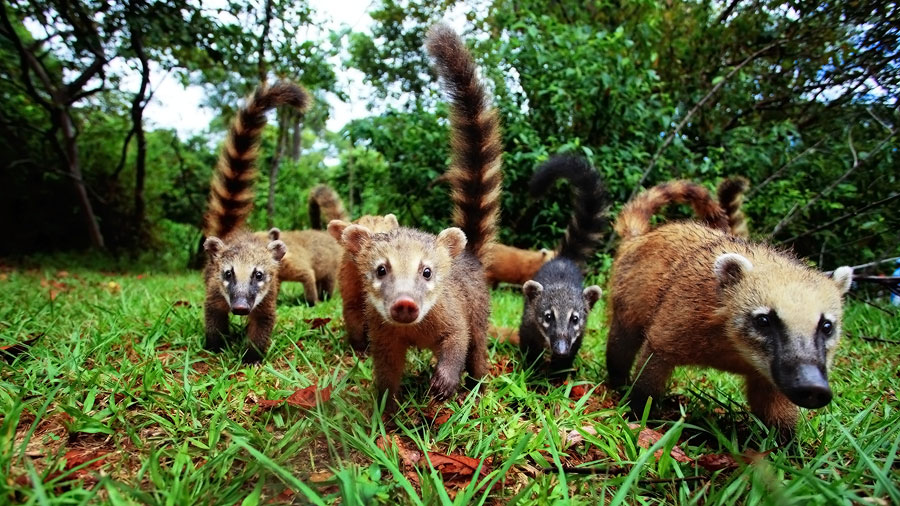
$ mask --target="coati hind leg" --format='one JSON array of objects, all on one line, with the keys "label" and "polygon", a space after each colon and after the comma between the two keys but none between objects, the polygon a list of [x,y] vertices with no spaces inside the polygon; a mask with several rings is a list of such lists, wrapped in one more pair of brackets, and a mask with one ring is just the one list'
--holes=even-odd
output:
[{"label": "coati hind leg", "polygon": [[779,432],[778,437],[780,443],[785,443],[793,439],[795,427],[798,417],[798,408],[783,394],[765,378],[755,375],[747,375],[746,380],[747,395],[751,411],[768,425],[776,428]]},{"label": "coati hind leg", "polygon": [[254,310],[249,317],[247,329],[248,347],[243,357],[243,362],[248,364],[260,362],[264,358],[270,343],[270,338],[276,321],[275,302],[277,295],[277,289],[274,293],[270,293],[266,297]]},{"label": "coati hind leg", "polygon": [[614,312],[609,330],[606,353],[606,360],[610,386],[614,388],[621,388],[629,383],[630,372],[636,356],[644,341],[643,329],[636,327],[630,327],[624,324]]},{"label": "coati hind leg", "polygon": [[642,414],[648,398],[652,397],[657,406],[664,395],[666,385],[674,370],[674,366],[668,362],[659,354],[655,353],[645,343],[635,366],[636,376],[631,395],[631,409],[638,417]]},{"label": "coati hind leg", "polygon": [[205,318],[205,348],[211,351],[220,351],[224,346],[224,338],[229,334],[229,310],[226,304],[222,304],[214,300],[208,300],[204,306]]}]

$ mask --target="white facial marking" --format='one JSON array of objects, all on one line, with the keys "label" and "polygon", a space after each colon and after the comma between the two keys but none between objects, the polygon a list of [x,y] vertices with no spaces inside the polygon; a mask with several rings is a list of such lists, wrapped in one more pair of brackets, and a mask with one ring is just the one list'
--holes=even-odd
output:
[{"label": "white facial marking", "polygon": [[762,315],[766,315],[770,313],[771,312],[771,308],[763,306],[762,306],[753,310],[751,313],[754,316]]}]

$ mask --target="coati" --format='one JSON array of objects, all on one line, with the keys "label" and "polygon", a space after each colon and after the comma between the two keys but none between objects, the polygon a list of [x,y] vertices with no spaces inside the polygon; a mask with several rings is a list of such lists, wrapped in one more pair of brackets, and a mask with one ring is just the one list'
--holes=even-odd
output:
[{"label": "coati", "polygon": [[338,274],[341,256],[343,251],[341,247],[329,233],[319,230],[284,231],[274,228],[267,233],[257,232],[271,240],[281,240],[287,245],[287,253],[281,261],[279,271],[279,282],[290,281],[303,283],[306,302],[310,305],[316,305],[321,297],[329,296],[333,293]]},{"label": "coati", "polygon": [[[369,347],[369,341],[365,321],[366,298],[364,290],[365,279],[354,261],[351,253],[345,249],[342,254],[338,277],[343,309],[342,313],[349,343],[356,352],[363,352]],[[388,214],[384,216],[365,215],[352,223],[367,228],[373,234],[385,233],[400,226],[394,214]],[[342,233],[351,223],[340,220],[332,220],[328,225],[328,232],[342,245]]]},{"label": "coati", "polygon": [[[324,184],[319,184],[312,188],[309,193],[308,203],[309,215],[312,229],[319,230],[323,228],[323,220],[326,225],[331,221],[336,220],[347,221],[349,218],[344,208],[342,201],[335,191],[330,187]],[[324,214],[324,221],[322,218]]]},{"label": "coati", "polygon": [[483,263],[495,236],[500,203],[502,152],[497,111],[489,107],[484,88],[477,77],[477,69],[461,38],[446,25],[435,25],[428,33],[426,43],[451,104],[452,163],[448,173],[454,206],[453,219],[457,227],[444,229],[437,236],[414,229],[399,227],[384,233],[374,233],[361,225],[351,225],[343,230],[342,240],[363,277],[367,302],[365,314],[371,345],[377,392],[388,393],[388,411],[394,410],[408,347],[430,348],[438,359],[429,388],[437,400],[445,400],[456,392],[464,368],[473,381],[487,374],[486,334],[490,309],[490,293],[484,277]]},{"label": "coati", "polygon": [[506,282],[520,285],[531,279],[544,264],[555,257],[555,252],[543,248],[537,251],[522,249],[504,245],[499,243],[491,244],[490,258],[485,267],[488,284],[496,286],[500,282]]},{"label": "coati", "polygon": [[259,362],[266,353],[276,317],[276,301],[279,285],[279,265],[287,250],[285,243],[279,240],[268,241],[255,235],[246,228],[246,220],[253,206],[253,184],[256,173],[255,163],[260,135],[266,123],[265,113],[276,106],[289,105],[303,112],[308,107],[309,99],[307,92],[299,86],[286,82],[280,82],[268,87],[261,85],[238,112],[232,123],[212,180],[207,212],[205,218],[205,236],[204,248],[208,257],[204,272],[206,291],[205,311],[206,347],[213,350],[221,349],[229,328],[228,312],[248,317],[247,334],[250,346],[243,356],[244,363]]},{"label": "coati", "polygon": [[557,179],[564,178],[570,180],[573,191],[574,212],[558,251],[558,256],[542,266],[533,279],[523,283],[524,309],[519,331],[520,347],[529,366],[543,357],[545,349],[549,350],[549,366],[552,373],[570,369],[582,342],[588,315],[601,295],[601,288],[595,285],[583,287],[584,278],[580,266],[592,255],[601,234],[608,223],[606,216],[608,198],[598,173],[585,159],[568,156],[556,156],[540,166],[530,180],[530,190],[535,197],[545,192]]},{"label": "coati", "polygon": [[746,222],[745,216],[742,210],[743,195],[749,187],[749,182],[746,178],[738,176],[724,179],[717,187],[716,193],[719,204],[727,216],[731,235],[745,239],[749,238],[749,231]]},{"label": "coati", "polygon": [[[782,440],[791,438],[798,414],[797,406],[813,409],[827,405],[833,396],[826,377],[841,333],[842,296],[850,287],[853,269],[840,266],[830,278],[808,267],[790,255],[764,244],[750,242],[730,234],[724,212],[703,187],[682,180],[653,187],[626,204],[614,227],[622,238],[612,270],[607,364],[610,382],[616,388],[627,384],[633,363],[638,375],[633,385],[631,405],[636,414],[643,411],[648,396],[659,399],[675,366],[703,365],[745,376],[750,409],[766,423],[779,429]],[[712,227],[694,222],[675,222],[650,230],[649,217],[670,202],[689,202]]]}]

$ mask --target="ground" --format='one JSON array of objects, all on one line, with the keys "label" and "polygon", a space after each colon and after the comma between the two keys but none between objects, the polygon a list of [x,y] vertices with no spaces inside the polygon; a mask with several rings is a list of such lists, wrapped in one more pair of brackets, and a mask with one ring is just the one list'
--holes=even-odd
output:
[{"label": "ground", "polygon": [[[605,389],[603,307],[594,309],[576,374],[563,383],[528,376],[513,345],[493,341],[488,348],[493,368],[480,395],[466,390],[446,405],[430,404],[426,392],[432,366],[428,352],[410,354],[402,395],[407,402],[393,421],[383,422],[373,393],[371,360],[352,355],[343,339],[339,299],[306,307],[299,284],[286,284],[281,294],[273,346],[262,366],[243,366],[238,359],[239,345],[216,355],[202,349],[202,285],[200,273],[106,272],[48,262],[0,266],[0,503],[305,504],[549,503],[563,501],[578,504],[899,504],[900,486],[900,320],[861,302],[848,303],[844,337],[831,375],[835,401],[817,412],[802,410],[796,441],[778,449],[773,435],[747,412],[738,377],[707,370],[680,370],[673,380],[661,419],[631,420],[618,393]],[[516,326],[522,300],[514,290],[494,292],[493,321],[497,326]]]}]

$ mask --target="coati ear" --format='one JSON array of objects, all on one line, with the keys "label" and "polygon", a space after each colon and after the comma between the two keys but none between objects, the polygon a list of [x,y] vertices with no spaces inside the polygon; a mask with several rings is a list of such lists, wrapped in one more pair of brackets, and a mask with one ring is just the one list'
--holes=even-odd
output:
[{"label": "coati ear", "polygon": [[391,228],[399,228],[399,223],[397,218],[394,214],[390,213],[384,216],[385,223],[386,222]]},{"label": "coati ear", "polygon": [[456,227],[452,227],[441,231],[437,238],[437,244],[446,247],[449,251],[452,258],[457,257],[464,249],[467,242],[466,236],[462,230]]},{"label": "coati ear", "polygon": [[843,266],[835,270],[832,274],[832,278],[838,286],[841,294],[847,293],[852,283],[853,277],[853,267]]},{"label": "coati ear", "polygon": [[545,248],[541,248],[540,252],[542,256],[542,257],[545,261],[549,259],[551,251]]},{"label": "coati ear", "polygon": [[343,229],[341,242],[347,250],[353,254],[358,254],[369,241],[371,237],[371,232],[368,228],[358,225],[350,225]]},{"label": "coati ear", "polygon": [[208,237],[204,242],[203,247],[206,252],[210,257],[214,257],[223,250],[225,249],[224,242],[220,239],[216,237]]},{"label": "coati ear", "polygon": [[599,300],[602,294],[602,290],[599,286],[595,285],[587,286],[583,291],[583,296],[586,303],[588,307],[588,311],[592,310],[597,301]]},{"label": "coati ear", "polygon": [[752,263],[744,256],[734,253],[725,253],[716,258],[713,269],[721,287],[725,287],[730,286],[738,282],[744,277],[745,273],[753,269]]},{"label": "coati ear", "polygon": [[287,251],[287,246],[283,241],[279,240],[274,240],[268,244],[267,248],[271,253],[274,260],[279,261],[286,255]]},{"label": "coati ear", "polygon": [[533,280],[529,280],[524,284],[522,288],[523,292],[528,299],[531,300],[538,296],[543,290],[543,287],[540,283]]},{"label": "coati ear", "polygon": [[340,244],[343,244],[342,237],[343,231],[351,224],[345,221],[339,220],[331,220],[328,224],[327,229],[328,233]]},{"label": "coati ear", "polygon": [[272,227],[268,232],[268,239],[271,241],[275,241],[280,239],[281,232],[279,228],[275,227]]}]

